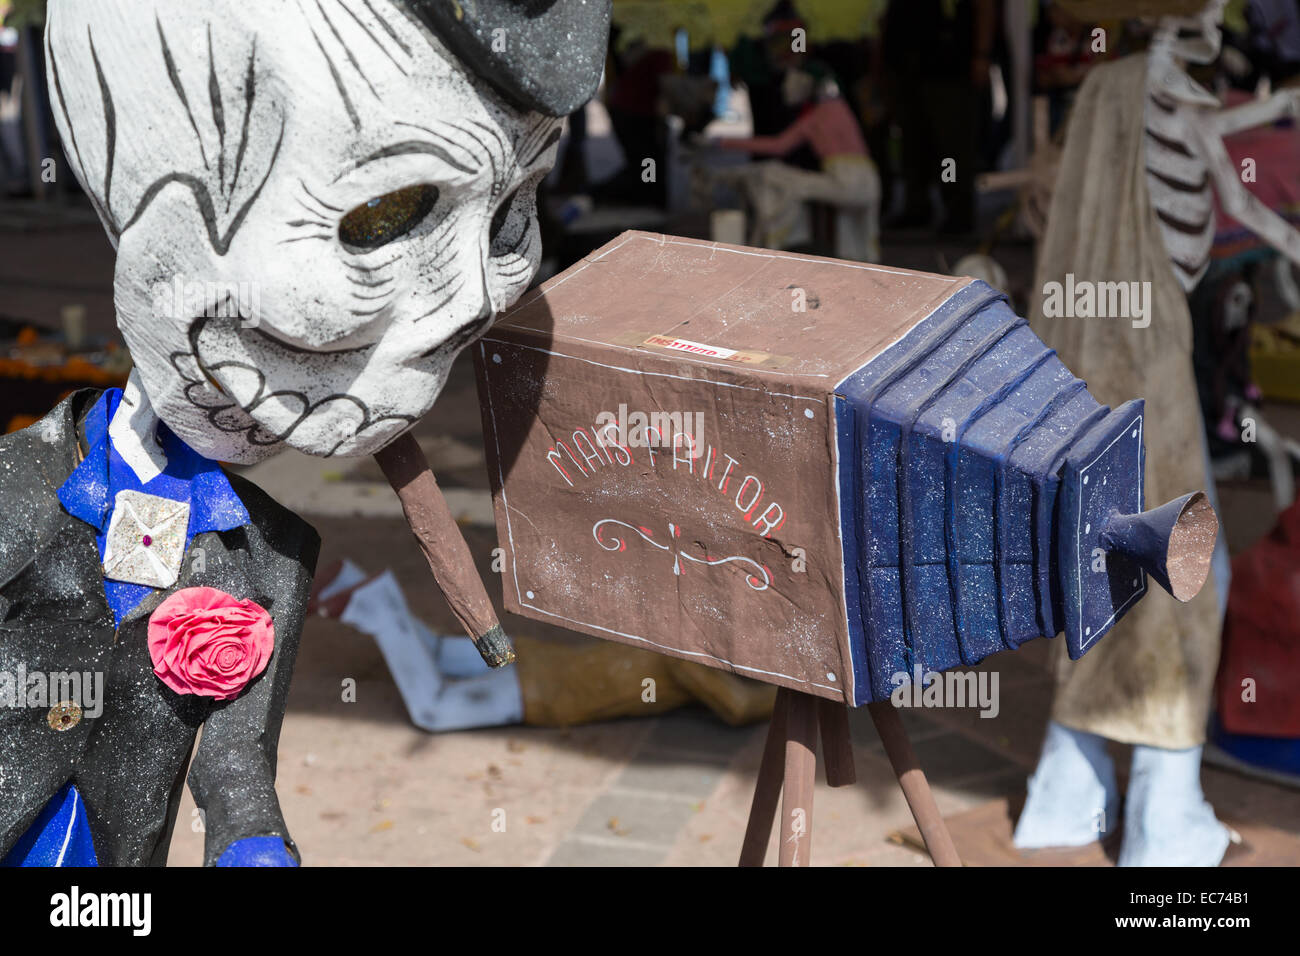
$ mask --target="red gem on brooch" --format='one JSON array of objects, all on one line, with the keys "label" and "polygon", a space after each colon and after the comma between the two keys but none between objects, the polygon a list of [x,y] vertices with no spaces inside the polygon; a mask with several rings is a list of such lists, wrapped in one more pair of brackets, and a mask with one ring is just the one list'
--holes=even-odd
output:
[{"label": "red gem on brooch", "polygon": [[142,544],[145,548],[151,546],[153,538],[147,534],[142,537]]}]

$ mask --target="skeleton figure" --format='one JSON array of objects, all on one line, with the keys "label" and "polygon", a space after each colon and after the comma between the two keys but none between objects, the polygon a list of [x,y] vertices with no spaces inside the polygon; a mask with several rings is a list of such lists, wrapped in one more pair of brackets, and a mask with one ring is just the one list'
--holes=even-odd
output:
[{"label": "skeleton figure", "polygon": [[[1207,272],[1215,229],[1212,187],[1228,212],[1294,261],[1300,262],[1300,235],[1246,191],[1224,145],[1224,135],[1298,112],[1295,91],[1230,110],[1188,75],[1185,65],[1215,61],[1220,49],[1219,24],[1226,0],[1165,0],[1145,5],[1163,12],[1149,52],[1094,67],[1076,98],[1039,259],[1036,284],[1072,272],[1103,280],[1126,279],[1144,282],[1152,292],[1151,325],[1048,317],[1040,308],[1032,320],[1038,332],[1106,403],[1145,385],[1148,415],[1163,422],[1146,445],[1146,493],[1159,498],[1186,486],[1212,488],[1192,366],[1192,322],[1185,297]],[[1119,865],[1217,865],[1241,838],[1219,822],[1200,788],[1200,766],[1227,586],[1227,554],[1221,538],[1214,562],[1215,589],[1207,588],[1199,602],[1180,607],[1151,600],[1122,622],[1106,646],[1075,668],[1058,668],[1052,718],[1014,838],[1021,849],[1086,845],[1118,830],[1120,793],[1107,739],[1134,745],[1123,812]],[[1133,5],[1106,0],[1062,0],[1084,22],[1131,15]]]},{"label": "skeleton figure", "polygon": [[[209,458],[251,464],[290,446],[313,455],[363,456],[377,451],[430,410],[456,354],[528,286],[540,258],[534,190],[554,161],[562,112],[589,96],[599,75],[607,10],[596,0],[544,4],[576,23],[547,48],[517,4],[478,4],[502,18],[458,39],[487,75],[511,75],[492,51],[514,45],[533,73],[500,92],[448,53],[440,3],[381,0],[274,0],[254,5],[226,0],[55,0],[49,15],[47,60],[57,122],[75,172],[91,196],[119,255],[114,289],[119,323],[155,410],[190,446]],[[570,71],[547,115],[544,83],[560,84],[562,68]]]},{"label": "skeleton figure", "polygon": [[[1148,188],[1173,269],[1184,289],[1190,293],[1207,271],[1215,228],[1210,179],[1226,211],[1280,252],[1276,267],[1284,292],[1290,276],[1287,260],[1300,266],[1300,232],[1246,189],[1223,141],[1224,136],[1300,114],[1300,89],[1286,89],[1267,99],[1221,110],[1217,99],[1183,72],[1182,62],[1207,63],[1217,58],[1220,48],[1219,24],[1226,0],[1213,0],[1197,18],[1163,17],[1153,43],[1149,64],[1146,112]],[[1258,445],[1270,462],[1278,510],[1288,507],[1293,497],[1290,454],[1284,443],[1252,404],[1259,397],[1251,387],[1244,402],[1235,396],[1224,404],[1217,431],[1230,442],[1239,436],[1238,418],[1252,418],[1260,424]]]},{"label": "skeleton figure", "polygon": [[[206,863],[220,865],[297,865],[274,790],[276,746],[319,540],[308,525],[212,460],[252,463],[291,446],[312,455],[364,455],[415,443],[405,433],[435,402],[455,355],[528,286],[540,256],[534,190],[553,162],[561,117],[587,100],[598,82],[608,31],[609,0],[259,0],[50,0],[46,35],[49,87],[68,162],[90,197],[117,251],[114,305],[136,367],[125,392],[77,392],[38,424],[0,440],[0,497],[10,518],[0,529],[0,676],[43,670],[101,675],[103,708],[68,699],[0,710],[0,865],[135,865],[164,862],[186,768],[200,725],[205,729],[188,780],[206,822]],[[451,523],[436,501],[422,512],[428,524]]]},{"label": "skeleton figure", "polygon": [[1223,136],[1300,113],[1300,90],[1286,90],[1263,102],[1254,102],[1230,109],[1221,109],[1219,100],[1186,73],[1184,63],[1209,63],[1217,59],[1221,46],[1219,26],[1227,0],[1212,0],[1197,17],[1162,17],[1148,57],[1146,116],[1146,167],[1148,191],[1174,272],[1184,290],[1190,293],[1206,272],[1215,231],[1212,184],[1227,211],[1293,261],[1300,265],[1300,233],[1245,189],[1223,143]]}]

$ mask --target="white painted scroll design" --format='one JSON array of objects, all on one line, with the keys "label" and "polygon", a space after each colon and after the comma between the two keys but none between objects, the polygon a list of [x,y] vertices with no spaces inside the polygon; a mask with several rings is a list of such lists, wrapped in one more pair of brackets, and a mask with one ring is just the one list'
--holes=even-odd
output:
[{"label": "white painted scroll design", "polygon": [[670,543],[659,543],[650,529],[607,517],[593,524],[593,537],[604,550],[612,552],[624,552],[627,547],[625,538],[611,535],[608,539],[602,537],[603,529],[612,525],[627,529],[657,549],[673,554],[673,573],[678,576],[683,573],[683,560],[712,567],[733,563],[737,563],[754,570],[746,575],[746,584],[755,591],[766,591],[772,583],[771,571],[752,559],[739,555],[720,558],[698,557],[678,549],[674,543],[681,533],[681,527],[673,523],[668,524]]}]

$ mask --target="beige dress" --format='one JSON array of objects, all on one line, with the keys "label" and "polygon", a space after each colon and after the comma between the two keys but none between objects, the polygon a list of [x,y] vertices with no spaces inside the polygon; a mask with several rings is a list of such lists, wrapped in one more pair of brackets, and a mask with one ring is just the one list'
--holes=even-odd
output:
[{"label": "beige dress", "polygon": [[[1186,298],[1173,273],[1147,193],[1144,160],[1145,55],[1135,55],[1093,69],[1081,89],[1071,119],[1045,235],[1040,248],[1031,323],[1036,332],[1087,385],[1097,400],[1113,407],[1136,396],[1146,398],[1146,500],[1148,508],[1206,486],[1204,437],[1192,366],[1192,326]],[[1202,743],[1218,657],[1220,622],[1212,579],[1188,605],[1180,604],[1157,586],[1078,662],[1069,663],[1062,643],[1058,651],[1053,719],[1064,725],[1128,743],[1182,750]],[[1044,318],[1041,292],[1046,282],[1064,282],[1068,272],[1077,280],[1150,282],[1150,327],[1136,329],[1127,318]]]}]

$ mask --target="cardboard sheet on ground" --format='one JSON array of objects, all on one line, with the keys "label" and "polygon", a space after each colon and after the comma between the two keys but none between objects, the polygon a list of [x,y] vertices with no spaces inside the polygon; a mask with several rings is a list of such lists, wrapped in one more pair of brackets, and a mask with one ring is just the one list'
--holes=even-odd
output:
[{"label": "cardboard sheet on ground", "polygon": [[368,581],[364,571],[347,561],[318,598],[323,601],[354,588],[339,620],[375,638],[413,724],[432,732],[444,732],[515,723],[522,719],[523,709],[517,676],[512,668],[490,669],[482,660],[470,639],[433,633],[411,612],[396,578],[389,570]]}]

